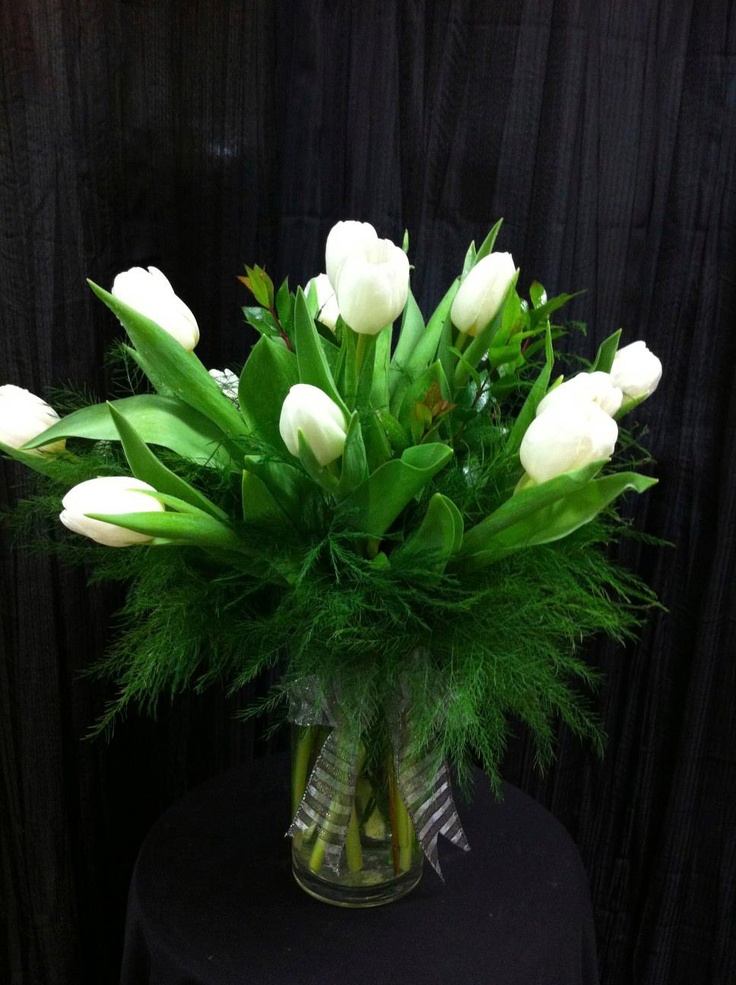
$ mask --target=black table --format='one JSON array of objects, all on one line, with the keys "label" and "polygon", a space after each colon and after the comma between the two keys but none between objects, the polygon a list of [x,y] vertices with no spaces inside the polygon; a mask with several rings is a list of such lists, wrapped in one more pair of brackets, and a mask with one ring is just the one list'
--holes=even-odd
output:
[{"label": "black table", "polygon": [[290,868],[290,843],[285,837],[290,799],[287,760],[273,756],[209,781],[169,809],[150,831],[139,854],[130,888],[121,985],[415,985],[598,985],[594,935],[586,877],[578,851],[563,828],[546,810],[511,785],[504,785],[504,801],[497,804],[481,776],[470,805],[459,808],[472,850],[467,854],[439,840],[444,886],[426,863],[421,884],[401,901],[371,909],[342,909],[313,900],[294,883]]}]

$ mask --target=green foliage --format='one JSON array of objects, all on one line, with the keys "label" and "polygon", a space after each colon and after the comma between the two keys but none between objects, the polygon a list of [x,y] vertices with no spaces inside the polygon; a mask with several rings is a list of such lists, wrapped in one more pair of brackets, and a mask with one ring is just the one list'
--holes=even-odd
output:
[{"label": "green foliage", "polygon": [[[464,275],[494,248],[499,222],[477,250],[470,244],[463,270],[427,320],[410,293],[394,351],[390,332],[360,337],[339,319],[334,335],[316,322],[316,290],[290,292],[287,280],[277,289],[262,267],[247,267],[244,280],[259,304],[243,311],[260,336],[240,374],[237,403],[227,398],[205,367],[159,326],[93,284],[93,290],[122,322],[132,345],[116,344],[111,365],[118,400],[95,404],[70,390],[57,396],[65,418],[21,450],[0,446],[0,451],[41,473],[39,497],[21,504],[11,521],[20,532],[56,518],[64,491],[92,476],[132,474],[152,485],[166,511],[97,517],[154,537],[151,546],[110,549],[71,537],[50,536],[43,548],[90,566],[92,582],[119,581],[127,588],[117,638],[107,656],[90,671],[115,681],[117,695],[97,726],[108,729],[132,701],[153,712],[161,699],[219,682],[234,692],[275,666],[282,676],[266,707],[283,704],[292,684],[309,677],[338,702],[346,721],[373,735],[399,695],[412,706],[413,742],[451,758],[463,777],[475,755],[497,785],[499,763],[513,719],[529,726],[542,764],[552,756],[557,719],[598,744],[602,740],[586,701],[598,678],[580,653],[581,643],[599,632],[619,641],[628,640],[655,599],[645,585],[610,559],[606,544],[628,532],[613,507],[625,490],[645,491],[654,481],[633,471],[647,456],[631,433],[621,431],[622,453],[611,463],[597,462],[534,487],[525,481],[518,448],[552,380],[561,328],[550,319],[573,294],[550,298],[536,281],[524,301],[512,281],[499,311],[475,338],[458,338],[449,313]],[[301,382],[321,388],[344,414],[346,438],[341,460],[321,466],[300,429],[296,457],[289,454],[278,432],[281,407],[292,385]],[[599,348],[594,367],[609,369],[620,338],[616,332]],[[63,437],[67,450],[53,456],[32,451]]]}]

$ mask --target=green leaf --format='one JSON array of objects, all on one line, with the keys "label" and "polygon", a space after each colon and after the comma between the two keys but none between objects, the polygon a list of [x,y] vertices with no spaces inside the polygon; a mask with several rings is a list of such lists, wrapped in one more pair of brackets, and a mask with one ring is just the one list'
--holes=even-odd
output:
[{"label": "green leaf", "polygon": [[533,281],[529,288],[529,294],[533,308],[537,309],[542,307],[548,300],[545,288],[537,281]]},{"label": "green leaf", "polygon": [[188,483],[160,462],[142,439],[128,420],[113,404],[109,404],[109,411],[119,435],[126,457],[134,476],[150,485],[159,492],[177,497],[186,502],[221,520],[227,520],[228,515]]},{"label": "green leaf", "polygon": [[598,348],[595,359],[591,368],[591,372],[600,371],[610,373],[617,350],[622,331],[619,329],[603,341]]},{"label": "green leaf", "polygon": [[278,326],[271,312],[264,308],[259,306],[242,307],[242,309],[246,322],[258,331],[260,334],[272,337],[280,337],[281,334]]},{"label": "green leaf", "polygon": [[[443,399],[449,400],[451,396],[449,385],[440,362],[436,361],[431,365],[417,378],[406,392],[398,416],[398,422],[405,431],[411,429],[416,405],[422,403],[433,387],[438,391],[438,396]],[[429,419],[431,423],[431,413]]]},{"label": "green leaf", "polygon": [[[395,395],[397,388],[404,389],[411,381],[411,359],[425,331],[424,318],[410,289],[402,317],[399,335],[394,354],[390,362],[388,386],[390,395]],[[394,398],[396,402],[400,401],[401,393]]]},{"label": "green leaf", "polygon": [[338,501],[343,499],[365,480],[368,475],[368,469],[366,453],[359,416],[355,411],[351,417],[347,429],[345,445],[342,458],[342,466],[339,483],[335,490],[335,495]]},{"label": "green leaf", "polygon": [[259,456],[250,455],[245,457],[245,468],[259,477],[276,501],[297,528],[301,529],[304,500],[308,494],[311,484],[304,471],[295,465]]},{"label": "green leaf", "polygon": [[274,302],[274,286],[272,281],[264,269],[256,265],[252,268],[246,265],[246,271],[248,279],[247,285],[250,289],[257,301],[265,308],[272,309]]},{"label": "green leaf", "polygon": [[224,438],[222,430],[193,408],[173,397],[166,397],[156,394],[144,394],[106,403],[94,404],[71,413],[29,443],[27,447],[34,448],[62,438],[77,437],[93,440],[118,440],[118,434],[109,409],[111,405],[118,409],[134,427],[145,442],[167,448],[184,458],[204,465],[227,466],[236,452],[229,453],[223,444]]},{"label": "green leaf", "polygon": [[389,374],[391,354],[391,332],[384,330],[375,337],[375,352],[369,404],[374,410],[386,410],[389,406]]},{"label": "green leaf", "polygon": [[535,330],[539,324],[544,326],[544,323],[549,320],[550,315],[562,307],[574,298],[584,293],[583,291],[570,294],[561,294],[532,308],[529,313],[530,329]]},{"label": "green leaf", "polygon": [[426,557],[429,564],[433,564],[443,571],[450,556],[458,550],[462,541],[463,529],[463,519],[459,509],[453,501],[444,495],[437,493],[430,499],[426,513],[419,528],[413,533],[396,552],[402,556],[415,555],[419,558]]},{"label": "green leaf", "polygon": [[464,277],[476,263],[476,251],[475,242],[471,241],[465,256],[461,273],[461,277]]},{"label": "green leaf", "polygon": [[554,353],[551,336],[551,331],[548,323],[545,339],[545,364],[532,387],[512,428],[506,447],[507,452],[515,454],[520,447],[524,434],[536,415],[537,406],[546,394],[550,379],[554,361]]},{"label": "green leaf", "polygon": [[323,349],[323,343],[309,313],[305,297],[301,287],[297,288],[294,316],[294,337],[300,382],[313,385],[323,390],[349,417],[349,411],[336,386]]},{"label": "green leaf", "polygon": [[642,493],[657,483],[656,479],[633,472],[613,474],[587,482],[580,488],[558,498],[499,530],[494,536],[487,538],[484,548],[466,556],[463,548],[464,561],[472,569],[484,566],[511,552],[561,539],[590,521],[624,492],[631,490]]},{"label": "green leaf", "polygon": [[60,479],[60,462],[63,462],[63,456],[52,453],[27,452],[22,449],[16,449],[0,441],[0,452],[39,473],[55,479]]},{"label": "green leaf", "polygon": [[504,219],[500,218],[495,224],[489,232],[478,250],[476,254],[474,263],[478,262],[491,253],[495,244],[496,239],[502,225]]},{"label": "green leaf", "polygon": [[292,386],[300,381],[296,355],[281,341],[262,337],[253,348],[240,376],[238,395],[241,412],[252,432],[265,441],[280,449],[284,447],[279,430],[279,423],[283,402]]},{"label": "green leaf", "polygon": [[187,351],[168,333],[159,326],[92,282],[88,281],[93,291],[113,312],[121,321],[135,347],[138,362],[156,389],[166,391],[201,413],[220,428],[227,435],[237,435],[246,433],[244,422],[231,401],[222,394],[217,384],[193,352]]},{"label": "green leaf", "polygon": [[285,522],[289,522],[286,514],[265,483],[255,474],[247,470],[243,470],[241,488],[242,510],[243,520],[249,523],[256,523],[265,522],[283,528]]},{"label": "green leaf", "polygon": [[127,514],[86,514],[92,518],[106,522],[156,538],[161,538],[171,542],[186,543],[208,548],[218,548],[233,551],[238,551],[238,541],[231,528],[204,513],[152,512],[148,513],[140,512]]},{"label": "green leaf", "polygon": [[392,459],[378,468],[349,496],[341,504],[337,511],[350,528],[377,538],[382,536],[409,502],[418,495],[430,479],[445,466],[452,456],[452,449],[439,442],[408,448],[399,459]]}]

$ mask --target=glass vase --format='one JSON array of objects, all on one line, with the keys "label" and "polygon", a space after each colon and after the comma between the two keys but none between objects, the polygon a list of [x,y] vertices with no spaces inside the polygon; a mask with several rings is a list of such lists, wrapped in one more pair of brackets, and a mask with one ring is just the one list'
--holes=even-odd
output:
[{"label": "glass vase", "polygon": [[[424,858],[398,787],[391,750],[373,751],[362,743],[356,750],[354,760],[356,773],[354,797],[345,834],[345,842],[337,859],[328,853],[317,822],[294,832],[292,838],[292,869],[297,883],[309,894],[325,902],[346,907],[371,907],[391,902],[404,896],[420,881]],[[292,726],[292,816],[296,815],[330,729],[322,726]],[[326,805],[324,815],[329,825],[336,815]],[[330,799],[328,795],[321,798],[328,804]]]}]

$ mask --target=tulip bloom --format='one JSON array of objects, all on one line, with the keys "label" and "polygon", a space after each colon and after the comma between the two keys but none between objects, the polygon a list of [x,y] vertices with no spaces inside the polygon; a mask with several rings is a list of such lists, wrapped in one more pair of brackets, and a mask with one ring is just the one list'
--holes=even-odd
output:
[{"label": "tulip bloom", "polygon": [[[25,443],[35,438],[60,420],[59,415],[42,399],[26,389],[10,384],[0,386],[0,442],[14,449],[21,449]],[[66,442],[62,440],[48,445],[41,449],[33,450],[33,453],[54,453],[64,449]]]},{"label": "tulip bloom", "polygon": [[318,308],[316,317],[319,322],[334,332],[340,313],[334,288],[327,274],[321,273],[309,281],[304,289],[304,294],[308,295],[313,284],[315,289]]},{"label": "tulip bloom", "polygon": [[300,431],[319,464],[324,466],[334,461],[342,455],[346,438],[346,422],[342,410],[324,391],[312,385],[300,383],[292,386],[282,405],[279,426],[281,436],[290,454],[299,457],[299,443],[298,436]]},{"label": "tulip bloom", "polygon": [[491,253],[479,261],[469,272],[460,285],[453,302],[451,310],[451,321],[461,333],[475,336],[490,322],[497,313],[516,272],[511,253]]},{"label": "tulip bloom", "polygon": [[620,387],[627,399],[642,399],[651,395],[659,384],[662,374],[662,364],[658,357],[651,352],[644,341],[639,340],[619,349],[615,355],[611,371],[611,375],[616,385]]},{"label": "tulip bloom", "polygon": [[601,371],[590,372],[582,372],[562,383],[549,392],[540,402],[537,409],[537,416],[552,407],[561,405],[564,401],[577,400],[589,400],[596,404],[610,416],[614,416],[620,408],[623,397],[621,389],[615,384],[611,375]]},{"label": "tulip bloom", "polygon": [[532,421],[523,438],[519,452],[522,465],[528,474],[538,484],[596,461],[610,458],[614,450],[618,434],[618,426],[613,418],[592,401],[570,399],[550,407]]},{"label": "tulip bloom", "polygon": [[126,529],[109,522],[94,519],[85,514],[117,514],[163,512],[166,508],[157,499],[146,494],[155,491],[152,486],[135,478],[124,476],[112,476],[91,479],[74,486],[62,500],[63,510],[60,515],[61,522],[68,528],[106,546],[121,547],[145,543],[153,540],[151,536]]},{"label": "tulip bloom", "polygon": [[388,239],[377,239],[349,253],[340,266],[337,280],[334,284],[339,310],[344,321],[358,334],[374,335],[393,323],[405,306],[408,297],[410,265],[406,254]]},{"label": "tulip bloom", "polygon": [[334,290],[336,288],[340,270],[347,256],[357,250],[361,250],[378,239],[376,231],[372,224],[351,220],[339,222],[333,226],[327,237],[325,250],[326,274]]},{"label": "tulip bloom", "polygon": [[154,267],[150,267],[146,270],[140,267],[135,267],[116,276],[110,293],[142,315],[153,321],[173,337],[187,350],[193,350],[199,341],[199,329],[193,313],[175,293],[169,281],[161,271]]}]

